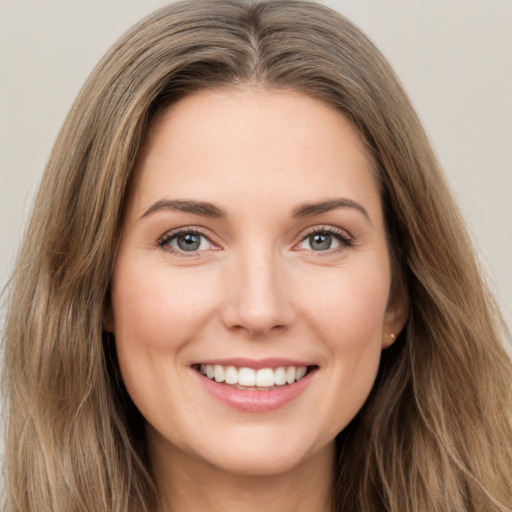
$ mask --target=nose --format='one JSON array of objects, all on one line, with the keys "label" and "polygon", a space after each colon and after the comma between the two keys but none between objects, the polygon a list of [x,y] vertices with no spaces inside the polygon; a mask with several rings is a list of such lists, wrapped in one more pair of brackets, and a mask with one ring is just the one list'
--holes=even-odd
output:
[{"label": "nose", "polygon": [[294,310],[291,299],[284,266],[277,255],[273,254],[270,249],[266,250],[255,249],[247,251],[235,259],[232,266],[226,270],[225,281],[225,288],[226,292],[221,314],[223,322],[228,329],[244,332],[254,337],[271,334],[271,332],[282,331],[291,325],[294,319]]}]

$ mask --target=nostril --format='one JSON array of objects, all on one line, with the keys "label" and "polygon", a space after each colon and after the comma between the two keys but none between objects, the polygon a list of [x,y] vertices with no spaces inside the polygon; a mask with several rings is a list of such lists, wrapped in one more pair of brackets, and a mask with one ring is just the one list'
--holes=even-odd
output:
[{"label": "nostril", "polygon": [[260,272],[255,272],[254,269],[262,266],[254,264],[245,272],[240,272],[230,278],[228,285],[229,289],[221,311],[221,315],[224,325],[233,331],[246,332],[257,335],[271,331],[282,331],[293,322],[295,315],[289,296],[284,286],[274,279],[269,270],[264,269]]}]

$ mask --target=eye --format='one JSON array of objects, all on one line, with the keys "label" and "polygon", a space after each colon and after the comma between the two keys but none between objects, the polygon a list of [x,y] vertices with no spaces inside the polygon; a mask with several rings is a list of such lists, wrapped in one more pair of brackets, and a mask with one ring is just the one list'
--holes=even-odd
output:
[{"label": "eye", "polygon": [[212,243],[207,236],[196,230],[192,229],[187,229],[174,232],[172,232],[165,235],[159,240],[158,245],[165,250],[172,252],[179,252],[192,253],[207,250],[214,248]]},{"label": "eye", "polygon": [[330,228],[317,228],[304,237],[297,247],[300,250],[310,250],[320,252],[330,251],[351,246],[352,242],[351,238],[341,230]]}]

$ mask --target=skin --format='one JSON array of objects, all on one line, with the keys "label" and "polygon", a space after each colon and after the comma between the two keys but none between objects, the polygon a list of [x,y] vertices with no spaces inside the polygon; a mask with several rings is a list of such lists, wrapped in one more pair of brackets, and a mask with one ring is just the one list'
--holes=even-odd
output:
[{"label": "skin", "polygon": [[[391,291],[391,272],[381,202],[369,158],[359,134],[343,116],[316,100],[290,90],[274,91],[248,86],[196,93],[171,106],[153,126],[140,154],[113,277],[112,309],[105,321],[115,335],[121,372],[131,398],[146,419],[150,456],[163,504],[173,502],[173,510],[265,511],[292,511],[330,510],[335,436],[350,422],[367,398],[376,376],[382,350],[404,326],[408,310],[405,298]],[[280,357],[309,361],[316,369],[303,393],[284,406],[269,412],[243,412],[218,401],[200,383],[193,362],[233,357],[256,359]],[[214,204],[226,214],[222,218],[158,207],[163,200],[200,201]],[[201,245],[197,251],[183,252],[173,235],[178,227],[201,231]],[[308,215],[293,216],[302,205],[341,199],[355,203]],[[337,231],[335,236],[325,232],[330,248],[318,250],[309,235],[313,229]]]}]

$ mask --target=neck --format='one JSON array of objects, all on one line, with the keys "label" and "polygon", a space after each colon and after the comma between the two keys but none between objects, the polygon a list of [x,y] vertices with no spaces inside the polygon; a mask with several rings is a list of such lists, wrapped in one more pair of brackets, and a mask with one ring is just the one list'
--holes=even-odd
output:
[{"label": "neck", "polygon": [[255,475],[237,474],[212,466],[206,462],[190,456],[177,448],[163,451],[150,444],[151,463],[155,476],[161,504],[158,512],[194,512],[206,510],[213,512],[254,512],[264,510],[268,512],[331,512],[334,468],[334,444],[333,442],[286,472],[275,474],[259,474]]}]

